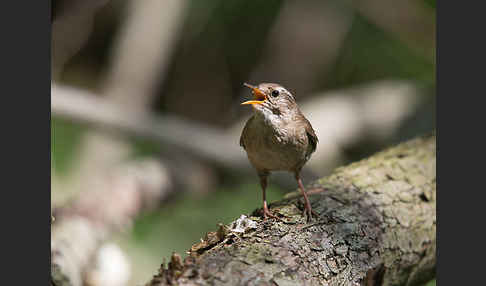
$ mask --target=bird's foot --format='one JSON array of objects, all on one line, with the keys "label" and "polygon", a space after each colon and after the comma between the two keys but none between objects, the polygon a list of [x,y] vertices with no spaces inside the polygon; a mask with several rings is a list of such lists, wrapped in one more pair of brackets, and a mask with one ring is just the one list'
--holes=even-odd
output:
[{"label": "bird's foot", "polygon": [[310,205],[306,203],[302,215],[306,217],[308,222],[312,221],[314,215],[315,218],[319,218],[319,215],[314,211]]},{"label": "bird's foot", "polygon": [[313,219],[314,218],[318,218],[319,216],[315,211],[311,210],[310,211],[306,209],[303,212],[303,217],[304,215],[307,219],[307,222],[311,222]]},{"label": "bird's foot", "polygon": [[270,211],[266,206],[264,206],[263,211],[263,221],[266,221],[268,217],[269,218],[273,218],[282,222],[283,222],[283,220],[277,216],[275,215],[271,212]]}]

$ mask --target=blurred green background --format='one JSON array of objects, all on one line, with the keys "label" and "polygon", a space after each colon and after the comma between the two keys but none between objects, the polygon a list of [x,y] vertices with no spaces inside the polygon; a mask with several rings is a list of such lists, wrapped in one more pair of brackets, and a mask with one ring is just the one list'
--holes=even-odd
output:
[{"label": "blurred green background", "polygon": [[[130,109],[157,115],[169,115],[210,126],[226,134],[235,129],[234,144],[238,144],[241,124],[251,115],[250,110],[238,105],[250,94],[242,89],[242,83],[279,82],[296,94],[298,103],[311,103],[328,98],[342,98],[350,102],[361,100],[362,93],[349,91],[362,86],[370,86],[371,92],[381,81],[404,82],[413,88],[413,92],[404,96],[398,112],[407,108],[389,129],[383,130],[380,124],[357,125],[353,130],[349,125],[337,126],[337,139],[341,131],[349,134],[346,140],[336,139],[324,132],[319,133],[320,143],[335,140],[334,160],[317,156],[308,178],[323,177],[337,166],[361,159],[385,147],[433,130],[435,126],[436,75],[435,40],[435,1],[227,1],[220,0],[202,1],[131,1],[110,1],[95,7],[71,4],[78,1],[53,1],[53,27],[53,43],[52,60],[53,84],[75,87]],[[138,216],[132,226],[114,235],[112,239],[124,252],[131,264],[131,285],[145,283],[155,274],[164,256],[167,260],[173,251],[183,254],[207,232],[215,230],[217,222],[228,223],[243,213],[250,213],[261,206],[261,192],[256,175],[235,173],[214,162],[161,142],[125,133],[122,128],[100,129],[96,122],[86,122],[53,109],[51,121],[52,208],[60,208],[87,190],[83,182],[92,178],[82,171],[91,169],[90,162],[105,166],[107,171],[114,165],[141,158],[157,158],[166,163],[174,182],[168,194],[162,198],[156,207]],[[104,144],[109,148],[113,142],[118,152],[107,151],[100,156],[92,155],[88,141],[93,131],[109,138]],[[296,189],[271,178],[267,195],[270,202]],[[386,123],[388,118],[370,104],[370,116]],[[185,170],[182,176],[170,164],[174,161]],[[61,29],[70,25],[76,29]],[[71,21],[73,13],[79,17]]]}]

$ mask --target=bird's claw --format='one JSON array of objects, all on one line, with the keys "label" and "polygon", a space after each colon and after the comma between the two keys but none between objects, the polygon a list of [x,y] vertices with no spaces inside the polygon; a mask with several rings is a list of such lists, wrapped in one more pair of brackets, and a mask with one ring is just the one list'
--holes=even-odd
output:
[{"label": "bird's claw", "polygon": [[314,211],[310,205],[310,203],[304,203],[304,209],[302,213],[303,216],[306,217],[307,222],[308,222],[312,221],[313,215],[315,218],[319,218],[319,215]]},{"label": "bird's claw", "polygon": [[311,209],[305,208],[302,215],[306,217],[307,222],[311,222],[313,218],[313,215],[315,218],[319,218],[319,216],[315,211]]},{"label": "bird's claw", "polygon": [[275,215],[271,212],[270,212],[268,208],[264,208],[263,211],[263,221],[266,221],[268,217],[269,218],[272,218],[282,222],[284,222],[281,218]]}]

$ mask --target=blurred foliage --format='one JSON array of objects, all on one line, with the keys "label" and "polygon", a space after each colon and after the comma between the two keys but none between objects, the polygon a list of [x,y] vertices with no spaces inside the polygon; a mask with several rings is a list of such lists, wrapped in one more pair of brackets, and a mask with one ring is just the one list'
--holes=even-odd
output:
[{"label": "blurred foliage", "polygon": [[385,32],[359,15],[356,15],[351,29],[343,46],[344,46],[338,59],[333,71],[325,82],[327,84],[322,88],[341,88],[385,78],[390,78],[411,79],[427,86],[435,85],[435,64],[429,59],[415,52],[401,42]]},{"label": "blurred foliage", "polygon": [[72,166],[76,162],[73,162],[75,151],[80,143],[80,139],[85,129],[85,127],[60,118],[52,117],[51,120],[51,162],[52,166],[56,171],[56,173],[62,176],[67,174]]},{"label": "blurred foliage", "polygon": [[430,7],[435,9],[436,7],[436,0],[424,0],[424,2],[428,5],[430,5]]}]

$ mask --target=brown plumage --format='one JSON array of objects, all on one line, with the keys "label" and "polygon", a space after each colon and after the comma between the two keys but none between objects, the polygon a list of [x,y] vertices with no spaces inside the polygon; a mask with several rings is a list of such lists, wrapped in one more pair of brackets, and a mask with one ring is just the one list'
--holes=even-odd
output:
[{"label": "brown plumage", "polygon": [[241,104],[252,104],[254,111],[253,116],[247,121],[240,138],[240,145],[245,149],[250,162],[258,172],[263,193],[263,210],[264,220],[268,217],[278,218],[268,210],[265,193],[267,184],[267,178],[271,171],[288,171],[294,174],[305,200],[306,210],[309,219],[312,215],[312,210],[299,175],[303,166],[310,158],[312,153],[316,150],[318,139],[310,123],[300,111],[293,95],[280,85],[273,83],[261,83],[257,87],[246,84],[244,85],[251,88],[255,99]]}]

